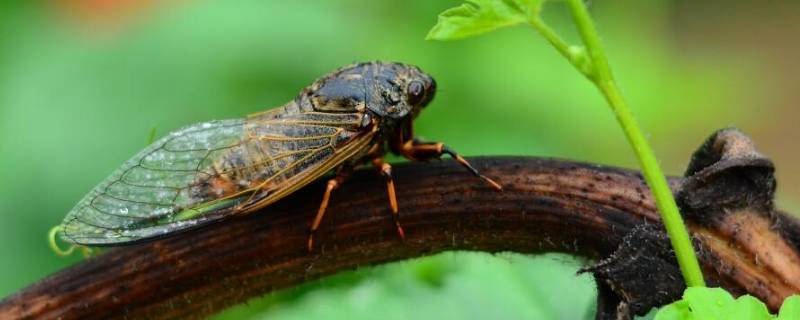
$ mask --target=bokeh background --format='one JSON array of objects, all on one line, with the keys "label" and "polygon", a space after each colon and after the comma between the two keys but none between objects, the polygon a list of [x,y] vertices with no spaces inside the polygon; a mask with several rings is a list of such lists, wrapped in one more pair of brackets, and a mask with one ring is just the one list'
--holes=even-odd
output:
[{"label": "bokeh background", "polygon": [[[158,136],[193,122],[242,116],[281,105],[321,74],[354,61],[381,59],[415,63],[436,77],[441,91],[417,122],[417,132],[428,139],[445,141],[467,155],[530,155],[567,158],[633,168],[637,162],[610,112],[596,90],[529,28],[517,27],[457,42],[431,42],[423,39],[439,13],[461,1],[274,1],[254,0],[220,1],[69,0],[49,1],[6,0],[0,3],[0,292],[1,298],[81,258],[57,258],[46,245],[46,233],[92,187],[147,143],[151,128],[156,127]],[[800,61],[800,5],[791,1],[712,1],[616,0],[591,3],[615,73],[668,174],[681,175],[693,150],[716,129],[733,125],[746,131],[777,164],[779,207],[800,211],[800,130],[795,125],[800,114]],[[221,313],[220,318],[304,319],[309,318],[387,319],[592,318],[595,292],[591,277],[573,275],[583,261],[562,255],[523,256],[511,254],[449,253],[350,272],[265,297]],[[546,18],[567,38],[576,40],[564,8],[556,3],[546,8]]]}]

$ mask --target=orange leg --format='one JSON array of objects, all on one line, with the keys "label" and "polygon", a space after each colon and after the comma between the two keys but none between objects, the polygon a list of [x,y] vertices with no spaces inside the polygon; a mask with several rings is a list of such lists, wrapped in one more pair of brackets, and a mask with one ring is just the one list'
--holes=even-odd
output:
[{"label": "orange leg", "polygon": [[387,190],[390,206],[392,213],[393,220],[397,229],[398,234],[400,238],[404,241],[405,239],[405,235],[404,231],[399,222],[398,207],[396,197],[395,189],[391,172],[391,166],[387,163],[386,163],[382,157],[377,157],[372,159],[372,164],[381,174],[384,178],[386,182],[387,186]]},{"label": "orange leg", "polygon": [[307,249],[310,254],[313,250],[313,237],[319,226],[321,222],[329,203],[330,196],[332,192],[336,189],[343,183],[347,176],[350,171],[342,171],[338,172],[336,177],[328,181],[325,193],[324,194],[323,199],[318,210],[318,212],[310,228],[307,244]]},{"label": "orange leg", "polygon": [[495,189],[502,192],[502,187],[496,182],[478,172],[478,170],[471,166],[468,161],[459,155],[454,151],[442,143],[424,143],[414,140],[404,142],[400,150],[403,155],[408,158],[418,160],[427,160],[433,158],[438,158],[445,154],[449,155],[474,175],[482,179],[491,185]]}]

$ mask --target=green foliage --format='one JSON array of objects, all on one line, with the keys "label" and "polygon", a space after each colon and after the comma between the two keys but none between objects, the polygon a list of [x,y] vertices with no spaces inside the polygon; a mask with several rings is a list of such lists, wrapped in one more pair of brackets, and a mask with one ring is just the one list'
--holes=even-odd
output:
[{"label": "green foliage", "polygon": [[332,319],[367,320],[379,318],[401,319],[594,319],[594,282],[590,274],[576,275],[576,271],[584,262],[576,258],[560,254],[549,254],[534,256],[507,253],[493,254],[478,252],[447,252],[428,257],[393,263],[339,274],[249,301],[244,305],[232,308],[216,316],[216,320],[249,318],[286,320],[293,319]]},{"label": "green foliage", "polygon": [[429,32],[426,39],[433,40],[455,40],[488,32],[499,28],[521,24],[527,22],[530,17],[538,16],[541,6],[546,0],[473,0],[465,3],[460,6],[446,10],[439,15],[438,22]]},{"label": "green foliage", "polygon": [[789,320],[800,319],[800,296],[791,296],[785,300],[777,317],[770,314],[764,303],[749,295],[744,295],[735,300],[726,290],[719,288],[709,288],[691,287],[684,292],[683,299],[661,308],[655,316],[655,320],[751,320],[770,319]]},{"label": "green foliage", "polygon": [[796,295],[793,295],[786,299],[785,299],[783,303],[779,312],[778,319],[781,320],[785,320],[800,319],[800,296]]}]

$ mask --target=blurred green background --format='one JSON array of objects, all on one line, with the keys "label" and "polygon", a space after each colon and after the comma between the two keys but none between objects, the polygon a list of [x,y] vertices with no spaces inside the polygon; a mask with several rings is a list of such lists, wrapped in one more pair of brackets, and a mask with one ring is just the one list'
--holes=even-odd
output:
[{"label": "blurred green background", "polygon": [[[611,113],[596,90],[530,29],[517,27],[457,42],[430,42],[423,39],[439,13],[461,1],[269,1],[259,0],[217,1],[65,0],[44,2],[15,0],[0,2],[0,244],[0,298],[78,260],[55,257],[46,244],[46,234],[89,189],[146,144],[150,129],[155,126],[159,136],[185,125],[205,120],[238,117],[281,105],[320,75],[354,61],[382,59],[414,63],[437,78],[440,93],[418,120],[416,132],[427,139],[445,141],[465,155],[530,155],[567,158],[634,168],[637,163]],[[592,0],[591,8],[607,46],[612,67],[668,174],[681,174],[692,151],[715,129],[733,125],[746,131],[777,164],[779,207],[800,211],[800,130],[796,128],[800,45],[800,6],[794,2]],[[582,262],[563,255],[524,256],[511,254],[447,253],[431,257],[346,273],[266,297],[227,311],[220,318],[267,317],[277,319],[336,318],[439,319],[592,318],[595,290],[591,278],[573,275]],[[563,7],[557,3],[546,8],[546,18],[569,39],[576,39]]]}]

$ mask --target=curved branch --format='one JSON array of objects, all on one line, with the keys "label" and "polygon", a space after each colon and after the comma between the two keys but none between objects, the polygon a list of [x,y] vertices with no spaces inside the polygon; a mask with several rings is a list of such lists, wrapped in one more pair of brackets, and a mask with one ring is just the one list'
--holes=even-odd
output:
[{"label": "curved branch", "polygon": [[[659,215],[639,172],[568,161],[523,157],[472,158],[474,165],[504,186],[504,192],[496,192],[466,172],[453,161],[401,164],[394,167],[402,223],[407,233],[407,242],[398,240],[389,212],[383,184],[369,171],[359,171],[333,195],[327,216],[318,233],[318,245],[313,254],[307,254],[305,247],[308,226],[321,198],[323,186],[318,182],[255,214],[229,219],[213,225],[149,243],[117,248],[61,271],[3,300],[0,304],[0,318],[20,318],[103,319],[117,317],[150,318],[195,318],[205,316],[264,293],[361,266],[427,255],[447,250],[511,251],[525,253],[560,251],[596,258],[604,258],[615,252],[631,230],[647,222],[657,223]],[[784,296],[800,287],[783,277],[792,275],[753,269],[737,269],[734,273],[715,269],[721,258],[728,266],[753,257],[741,254],[717,255],[701,254],[702,263],[707,270],[716,270],[709,277],[738,292],[752,292],[748,279],[759,278],[760,297]],[[701,233],[700,252],[715,252],[705,244],[717,242],[730,245],[731,237],[708,227],[693,227],[695,234]],[[672,186],[678,191],[686,179],[672,178]],[[779,234],[768,241],[785,242]],[[798,235],[796,228],[787,232]]]}]

